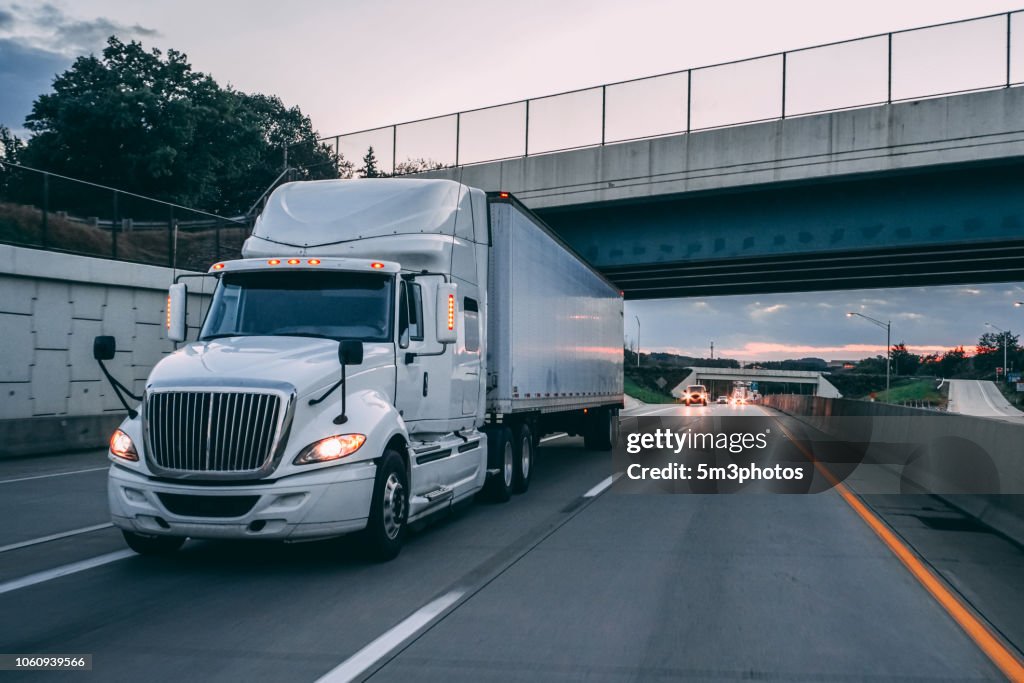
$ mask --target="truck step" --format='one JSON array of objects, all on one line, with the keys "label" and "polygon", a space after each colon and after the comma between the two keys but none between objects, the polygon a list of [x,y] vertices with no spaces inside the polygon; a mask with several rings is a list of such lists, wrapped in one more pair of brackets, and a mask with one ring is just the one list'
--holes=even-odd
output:
[{"label": "truck step", "polygon": [[453,497],[455,491],[450,487],[442,486],[423,495],[426,500],[432,503],[449,498]]}]

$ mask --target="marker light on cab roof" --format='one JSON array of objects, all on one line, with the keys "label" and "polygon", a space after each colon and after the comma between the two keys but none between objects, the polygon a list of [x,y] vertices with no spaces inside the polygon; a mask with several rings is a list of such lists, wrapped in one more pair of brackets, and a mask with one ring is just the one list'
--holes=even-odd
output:
[{"label": "marker light on cab roof", "polygon": [[376,269],[382,269],[386,266],[383,263],[379,262],[372,262],[371,264],[371,268]]},{"label": "marker light on cab roof", "polygon": [[320,265],[321,262],[320,259],[312,258],[314,259],[310,259],[306,262],[310,265],[314,265],[312,266]]},{"label": "marker light on cab roof", "polygon": [[273,266],[279,265],[281,263],[280,259],[270,259],[266,262],[270,265]]},{"label": "marker light on cab roof", "polygon": [[224,269],[225,265],[222,261],[221,263],[217,263],[212,266],[212,270],[219,270]]},{"label": "marker light on cab roof", "polygon": [[286,262],[290,265],[296,265],[300,264],[300,260],[295,258],[291,258]]}]

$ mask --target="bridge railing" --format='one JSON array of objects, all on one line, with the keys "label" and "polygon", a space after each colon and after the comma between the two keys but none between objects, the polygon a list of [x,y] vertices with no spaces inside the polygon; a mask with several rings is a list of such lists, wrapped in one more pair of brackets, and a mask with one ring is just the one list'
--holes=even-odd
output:
[{"label": "bridge railing", "polygon": [[0,243],[190,270],[206,270],[215,261],[239,257],[242,244],[251,231],[250,217],[224,217],[109,187],[5,162],[0,167]]},{"label": "bridge railing", "polygon": [[847,40],[604,85],[323,138],[338,153],[357,164],[371,146],[384,172],[398,174],[434,167],[466,165],[732,126],[1024,84],[1024,10],[1020,10]]}]

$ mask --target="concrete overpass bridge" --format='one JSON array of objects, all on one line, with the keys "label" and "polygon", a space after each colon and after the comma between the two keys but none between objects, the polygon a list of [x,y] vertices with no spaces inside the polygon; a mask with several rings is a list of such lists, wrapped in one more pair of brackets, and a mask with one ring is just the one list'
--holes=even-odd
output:
[{"label": "concrete overpass bridge", "polygon": [[[1024,11],[779,54],[330,138],[349,159],[369,142],[399,169],[405,156],[427,156],[452,166],[426,175],[456,179],[489,190],[509,190],[540,213],[567,242],[619,285],[628,299],[1013,281],[1024,279],[1024,90],[1024,15]],[[654,137],[621,141],[624,129]],[[825,75],[816,82],[806,76],[813,66]],[[637,128],[654,117],[661,124]],[[497,147],[479,141],[498,139]],[[726,99],[733,109],[717,106]]]},{"label": "concrete overpass bridge", "polygon": [[807,393],[817,396],[829,398],[842,398],[841,393],[820,372],[708,367],[694,367],[687,368],[690,372],[670,393],[676,397],[682,395],[688,385],[701,384],[707,387],[713,401],[716,396],[729,394],[728,387],[735,381],[753,382],[758,384],[760,393],[764,394],[765,385],[787,385],[790,390],[796,385],[806,388],[810,391],[791,391],[787,393]]}]

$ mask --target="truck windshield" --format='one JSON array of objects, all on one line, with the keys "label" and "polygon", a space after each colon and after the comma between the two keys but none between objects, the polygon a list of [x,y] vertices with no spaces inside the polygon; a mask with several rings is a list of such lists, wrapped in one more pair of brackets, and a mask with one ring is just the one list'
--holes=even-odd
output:
[{"label": "truck windshield", "polygon": [[323,272],[294,271],[225,273],[216,288],[210,310],[202,329],[200,341],[230,336],[298,336],[361,340],[365,342],[387,342],[392,340],[392,277],[383,274],[322,271]]}]

